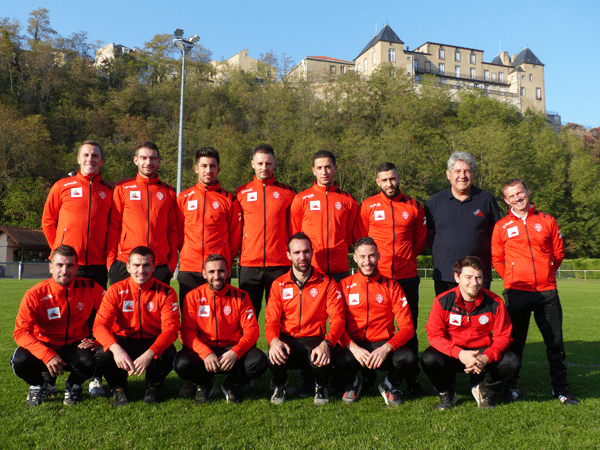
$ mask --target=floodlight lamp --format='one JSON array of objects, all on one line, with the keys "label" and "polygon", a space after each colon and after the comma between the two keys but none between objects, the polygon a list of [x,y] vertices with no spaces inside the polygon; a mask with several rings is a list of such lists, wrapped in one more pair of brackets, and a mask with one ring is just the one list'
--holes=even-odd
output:
[{"label": "floodlight lamp", "polygon": [[177,28],[172,35],[179,39],[183,37],[184,31],[181,29]]},{"label": "floodlight lamp", "polygon": [[174,39],[173,42],[176,47],[181,50],[184,50],[184,45],[181,39]]},{"label": "floodlight lamp", "polygon": [[189,39],[190,42],[194,44],[200,40],[200,37],[197,35],[195,35]]}]

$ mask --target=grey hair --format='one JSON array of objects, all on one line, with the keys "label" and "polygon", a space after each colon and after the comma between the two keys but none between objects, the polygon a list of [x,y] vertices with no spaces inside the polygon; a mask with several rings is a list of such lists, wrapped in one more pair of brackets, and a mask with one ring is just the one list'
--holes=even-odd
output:
[{"label": "grey hair", "polygon": [[471,154],[467,152],[461,151],[457,151],[452,154],[448,160],[447,165],[447,170],[452,171],[454,164],[458,161],[462,161],[468,164],[473,172],[475,172],[476,166],[475,160]]}]

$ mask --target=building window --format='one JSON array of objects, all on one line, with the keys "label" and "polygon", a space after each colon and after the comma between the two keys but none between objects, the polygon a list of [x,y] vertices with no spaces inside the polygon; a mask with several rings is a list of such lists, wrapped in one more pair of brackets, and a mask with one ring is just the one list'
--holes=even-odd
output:
[{"label": "building window", "polygon": [[460,66],[455,66],[455,77],[460,77]]},{"label": "building window", "polygon": [[492,80],[495,81],[496,79],[496,73],[494,73],[496,72],[492,73]]},{"label": "building window", "polygon": [[390,75],[391,77],[395,77],[395,71],[393,66],[390,70]]},{"label": "building window", "polygon": [[456,51],[454,55],[455,59],[456,62],[460,62],[461,60],[461,56],[459,51]]},{"label": "building window", "polygon": [[414,70],[417,71],[419,67],[418,61],[419,60],[415,58],[414,61]]},{"label": "building window", "polygon": [[440,63],[440,67],[439,71],[440,73],[444,73],[446,70],[446,65],[445,67],[444,63]]},{"label": "building window", "polygon": [[439,59],[445,59],[445,50],[442,48],[440,48],[439,51]]},{"label": "building window", "polygon": [[498,80],[499,82],[503,82],[503,72],[499,72],[498,75]]},{"label": "building window", "polygon": [[529,76],[529,81],[533,81],[533,76],[531,73]]},{"label": "building window", "polygon": [[392,62],[396,62],[395,53],[395,49],[391,48],[389,50],[389,61]]},{"label": "building window", "polygon": [[522,81],[526,80],[525,79],[525,75],[522,75]]},{"label": "building window", "polygon": [[367,72],[368,68],[368,62],[366,57],[364,60],[364,71]]},{"label": "building window", "polygon": [[521,96],[525,96],[526,95],[525,92],[526,92],[524,87],[521,87],[520,90],[520,94]]},{"label": "building window", "polygon": [[340,73],[343,74],[345,73],[345,68],[346,70],[345,66],[341,66],[340,69]]},{"label": "building window", "polygon": [[472,64],[476,64],[476,55],[473,53],[471,53],[470,56],[470,63]]},{"label": "building window", "polygon": [[476,72],[475,68],[470,68],[470,78],[475,78],[476,74]]},{"label": "building window", "polygon": [[330,65],[330,72],[331,74],[335,74],[336,72],[336,66],[332,65]]},{"label": "building window", "polygon": [[360,73],[361,69],[361,67],[360,63],[358,64],[357,65],[357,73]]},{"label": "building window", "polygon": [[536,88],[536,99],[541,100],[542,96],[541,95],[541,88]]},{"label": "building window", "polygon": [[484,70],[484,80],[489,80],[490,76],[490,74],[489,70]]},{"label": "building window", "polygon": [[377,52],[373,52],[373,67],[376,63],[377,65]]}]

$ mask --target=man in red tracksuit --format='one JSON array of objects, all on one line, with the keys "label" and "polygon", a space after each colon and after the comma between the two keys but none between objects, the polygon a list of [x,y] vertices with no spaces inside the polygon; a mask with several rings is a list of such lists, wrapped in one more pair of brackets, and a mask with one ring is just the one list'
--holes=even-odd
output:
[{"label": "man in red tracksuit", "polygon": [[107,284],[106,251],[106,236],[112,201],[112,188],[102,180],[100,169],[104,161],[102,148],[94,141],[85,141],[79,149],[77,159],[80,169],[75,176],[61,179],[54,184],[46,201],[42,217],[42,229],[52,251],[61,245],[69,245],[77,251],[79,266],[77,276],[92,279],[105,288]]},{"label": "man in red tracksuit", "polygon": [[[567,378],[566,357],[563,340],[562,325],[562,311],[556,284],[555,273],[564,258],[564,247],[561,233],[555,219],[551,216],[536,210],[535,205],[529,202],[529,191],[522,179],[511,179],[505,183],[502,189],[505,201],[510,208],[509,214],[496,224],[492,237],[492,259],[493,267],[504,280],[504,295],[513,326],[511,350],[522,360],[532,311],[546,345],[554,396],[567,405],[579,404],[570,393]],[[506,401],[513,401],[521,398],[517,387],[518,371],[509,383],[506,395]]]},{"label": "man in red tracksuit", "polygon": [[[359,272],[342,280],[340,285],[346,308],[346,330],[342,335],[334,353],[334,375],[344,387],[343,401],[347,403],[355,401],[359,395],[357,371],[362,368],[372,371],[385,369],[389,373],[378,387],[387,405],[398,406],[402,403],[399,387],[400,382],[417,364],[417,353],[407,345],[414,334],[414,330],[407,301],[403,291],[398,283],[382,275],[378,270],[379,254],[377,245],[371,237],[363,237],[356,242],[354,256]],[[396,320],[398,331],[394,328],[394,319]]]},{"label": "man in red tracksuit", "polygon": [[453,267],[457,287],[438,295],[434,301],[426,327],[428,339],[431,345],[422,355],[422,366],[440,396],[439,410],[452,409],[457,399],[455,387],[456,372],[468,373],[471,379],[472,393],[480,408],[493,408],[493,399],[503,388],[511,377],[519,370],[520,360],[512,351],[508,350],[511,340],[511,324],[502,299],[492,292],[482,287],[485,268],[480,259],[474,256],[466,256],[457,261]]},{"label": "man in red tracksuit", "polygon": [[10,361],[15,374],[30,384],[27,400],[27,404],[34,406],[41,404],[46,393],[47,384],[42,373],[47,372],[54,378],[65,370],[72,372],[65,383],[64,405],[74,405],[81,400],[81,384],[94,373],[95,363],[90,328],[90,323],[102,300],[104,288],[92,280],[74,277],[77,271],[77,252],[71,246],[61,245],[54,250],[51,256],[50,268],[51,278],[35,285],[27,291],[20,305],[15,324],[14,337],[18,347]]},{"label": "man in red tracksuit", "polygon": [[213,254],[208,257],[204,265],[203,275],[207,283],[189,292],[185,299],[186,305],[182,319],[181,336],[183,347],[176,357],[174,364],[174,369],[180,377],[198,385],[194,404],[201,404],[207,401],[214,387],[213,377],[217,373],[228,373],[227,379],[221,387],[228,403],[241,403],[241,386],[250,380],[261,376],[267,369],[267,356],[255,346],[259,336],[259,329],[254,309],[247,293],[230,285],[226,280],[231,274],[226,258],[221,255]]},{"label": "man in red tracksuit", "polygon": [[115,407],[123,406],[129,403],[126,392],[128,374],[140,376],[146,371],[146,393],[143,401],[150,404],[158,402],[158,393],[166,377],[172,369],[176,350],[173,344],[177,337],[180,325],[179,307],[175,290],[154,278],[154,254],[150,248],[139,246],[130,251],[127,267],[131,277],[110,286],[105,295],[95,321],[93,331],[96,338],[102,346],[96,354],[97,363],[112,389]]},{"label": "man in red tracksuit", "polygon": [[[420,279],[417,273],[417,257],[425,248],[427,241],[427,223],[424,208],[414,199],[402,193],[399,186],[400,182],[397,170],[393,163],[387,162],[378,166],[376,182],[381,189],[380,193],[363,201],[359,209],[356,237],[371,236],[374,240],[381,256],[378,267],[383,275],[398,282],[406,295],[415,331],[418,323],[419,286]],[[408,392],[420,396],[425,394],[417,379],[419,368],[415,365],[415,372],[407,375]],[[418,342],[416,332],[408,345],[418,354]]]},{"label": "man in red tracksuit", "polygon": [[226,257],[230,267],[239,250],[241,241],[241,210],[235,196],[221,188],[217,179],[220,169],[220,160],[218,151],[208,147],[199,149],[196,153],[194,170],[198,175],[198,184],[180,193],[177,198],[177,214],[180,256],[178,279],[180,288],[179,297],[182,305],[187,292],[207,282],[202,275],[204,262],[210,254],[220,254]]},{"label": "man in red tracksuit", "polygon": [[[314,403],[319,405],[328,403],[327,385],[331,370],[331,349],[335,346],[344,330],[345,323],[343,302],[339,288],[334,279],[316,270],[311,264],[313,253],[311,242],[305,233],[293,234],[288,243],[287,255],[293,265],[290,271],[277,279],[273,284],[266,310],[265,334],[269,345],[269,363],[275,388],[270,402],[281,405],[285,400],[287,373],[289,369],[302,369],[313,374],[316,382],[314,389]],[[327,332],[327,319],[330,326]]]},{"label": "man in red tracksuit", "polygon": [[254,179],[238,188],[235,195],[242,210],[242,238],[239,275],[239,287],[249,294],[258,319],[262,306],[263,294],[268,299],[271,286],[274,280],[291,269],[286,254],[286,245],[291,233],[290,207],[296,193],[292,188],[277,181],[273,175],[276,166],[273,147],[267,144],[260,144],[255,148],[251,163],[255,173]]},{"label": "man in red tracksuit", "polygon": [[113,192],[113,203],[107,236],[107,266],[111,285],[129,277],[126,267],[130,250],[141,245],[151,248],[156,256],[156,269],[153,276],[168,285],[177,265],[178,257],[178,237],[176,211],[176,192],[171,186],[159,180],[157,170],[161,161],[158,148],[153,142],[147,141],[137,147],[133,161],[138,169],[137,177],[118,183]]}]

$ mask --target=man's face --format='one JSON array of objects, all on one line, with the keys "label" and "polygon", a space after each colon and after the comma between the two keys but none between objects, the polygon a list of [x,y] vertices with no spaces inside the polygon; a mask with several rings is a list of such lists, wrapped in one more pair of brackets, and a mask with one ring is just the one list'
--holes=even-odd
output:
[{"label": "man's face", "polygon": [[456,192],[467,193],[469,192],[473,182],[473,173],[470,165],[463,161],[457,160],[453,166],[452,170],[446,172],[447,177],[450,182],[452,189]]},{"label": "man's face", "polygon": [[78,269],[77,259],[75,256],[69,257],[57,254],[55,254],[51,260],[49,267],[50,272],[54,281],[61,286],[68,286],[73,280]]},{"label": "man's face", "polygon": [[304,239],[293,239],[289,245],[289,251],[287,252],[287,256],[290,260],[292,265],[295,270],[301,273],[305,273],[310,270],[313,253],[310,242]]},{"label": "man's face", "polygon": [[142,285],[151,280],[155,267],[153,256],[143,256],[135,254],[130,256],[127,265],[127,270],[134,282],[139,285]]},{"label": "man's face", "polygon": [[84,144],[80,149],[77,157],[77,161],[80,166],[81,174],[85,176],[94,175],[98,173],[104,161],[101,155],[100,149],[94,146],[89,144]]},{"label": "man's face", "polygon": [[398,195],[399,191],[399,176],[395,170],[391,170],[384,172],[379,172],[377,175],[376,181],[381,190],[388,198],[392,198]]},{"label": "man's face", "polygon": [[319,158],[314,161],[312,170],[315,177],[316,177],[316,181],[319,186],[332,186],[334,183],[334,176],[337,171],[337,166],[333,164],[332,160],[329,158]]},{"label": "man's face", "polygon": [[380,256],[376,246],[370,245],[362,245],[355,249],[354,255],[354,259],[357,264],[358,268],[362,275],[366,277],[370,277],[375,275],[377,269],[378,263]]},{"label": "man's face", "polygon": [[137,154],[134,158],[134,162],[138,169],[138,173],[142,176],[146,178],[155,178],[159,166],[161,161],[156,151],[148,148],[141,148],[137,150]]},{"label": "man's face", "polygon": [[217,177],[220,172],[220,168],[215,158],[205,157],[201,157],[198,161],[194,167],[194,171],[198,174],[198,178],[201,183],[207,186],[211,186],[215,184],[217,180]]},{"label": "man's face", "polygon": [[459,285],[462,298],[466,301],[473,301],[482,287],[483,279],[483,272],[471,267],[463,267],[460,275],[454,273],[455,280]]},{"label": "man's face", "polygon": [[276,165],[274,157],[270,154],[260,153],[256,153],[253,157],[251,161],[252,168],[254,169],[257,178],[261,180],[266,180],[272,178]]},{"label": "man's face", "polygon": [[206,263],[203,272],[203,277],[206,279],[209,286],[213,291],[219,291],[225,287],[228,278],[230,274],[228,267],[225,261],[211,261]]},{"label": "man's face", "polygon": [[507,205],[513,209],[518,213],[527,213],[529,206],[529,190],[524,187],[521,182],[517,184],[504,189],[504,200]]}]

